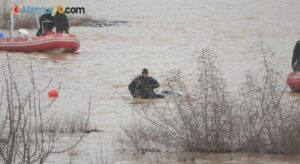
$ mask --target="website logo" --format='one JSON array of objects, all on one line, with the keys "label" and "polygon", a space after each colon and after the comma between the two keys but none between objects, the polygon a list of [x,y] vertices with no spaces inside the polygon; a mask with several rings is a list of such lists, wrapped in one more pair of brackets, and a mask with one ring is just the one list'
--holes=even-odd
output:
[{"label": "website logo", "polygon": [[20,12],[20,7],[16,4],[11,6],[12,13],[17,14]]},{"label": "website logo", "polygon": [[64,14],[62,13],[69,14],[85,14],[85,8],[83,7],[65,7],[61,5],[56,5],[52,7],[44,7],[24,6],[20,6],[16,4],[12,5],[11,4],[10,10],[12,13],[17,14],[38,14],[53,13],[57,13]]},{"label": "website logo", "polygon": [[64,13],[69,14],[85,14],[85,8],[83,7],[66,7],[59,5],[58,6],[54,6],[54,11],[59,13],[62,14]]}]

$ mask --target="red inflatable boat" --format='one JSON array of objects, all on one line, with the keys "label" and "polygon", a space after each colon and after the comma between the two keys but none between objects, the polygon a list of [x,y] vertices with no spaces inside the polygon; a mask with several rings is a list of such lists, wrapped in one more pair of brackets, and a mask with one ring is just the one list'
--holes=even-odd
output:
[{"label": "red inflatable boat", "polygon": [[296,92],[300,92],[300,72],[290,72],[288,75],[287,83],[291,89],[291,90]]},{"label": "red inflatable boat", "polygon": [[72,34],[50,33],[46,34],[48,35],[37,37],[35,37],[28,39],[20,37],[21,38],[4,38],[0,39],[0,51],[19,52],[34,52],[39,51],[43,52],[64,53],[74,52],[78,50],[80,46],[80,43],[76,36]]}]

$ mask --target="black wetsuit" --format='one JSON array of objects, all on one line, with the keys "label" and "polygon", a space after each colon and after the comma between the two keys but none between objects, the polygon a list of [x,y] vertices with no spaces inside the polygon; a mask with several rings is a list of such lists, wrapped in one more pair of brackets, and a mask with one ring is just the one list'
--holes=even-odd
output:
[{"label": "black wetsuit", "polygon": [[[39,29],[36,35],[37,36],[41,36],[48,32],[53,30],[54,26],[54,24],[53,19],[54,19],[50,13],[45,13],[47,14],[43,14],[39,19],[40,28]],[[42,30],[43,28],[43,32]]]},{"label": "black wetsuit", "polygon": [[64,33],[62,32],[69,33],[69,28],[70,28],[67,17],[65,14],[56,13],[54,17],[54,24],[56,28],[56,32],[59,33]]},{"label": "black wetsuit", "polygon": [[151,77],[145,78],[141,75],[132,80],[133,81],[129,84],[128,88],[130,92],[133,97],[140,97],[145,99],[150,98],[164,98],[164,96],[163,95],[155,94],[154,89],[159,87],[160,86],[157,80]]},{"label": "black wetsuit", "polygon": [[300,71],[300,39],[296,44],[293,52],[292,63],[292,67],[294,71]]}]

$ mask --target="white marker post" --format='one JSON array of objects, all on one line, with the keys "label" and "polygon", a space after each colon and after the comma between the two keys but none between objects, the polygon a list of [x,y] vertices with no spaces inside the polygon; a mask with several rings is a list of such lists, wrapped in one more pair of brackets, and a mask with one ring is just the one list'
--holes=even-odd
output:
[{"label": "white marker post", "polygon": [[10,38],[13,38],[14,34],[14,14],[15,13],[11,12],[10,17]]}]

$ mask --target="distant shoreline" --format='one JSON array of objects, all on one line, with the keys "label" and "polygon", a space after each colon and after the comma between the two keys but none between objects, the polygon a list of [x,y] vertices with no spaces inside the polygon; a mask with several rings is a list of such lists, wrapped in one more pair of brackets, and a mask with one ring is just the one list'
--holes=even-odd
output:
[{"label": "distant shoreline", "polygon": [[[71,27],[77,26],[90,27],[101,27],[114,26],[118,26],[126,24],[130,23],[129,22],[124,20],[115,20],[97,19],[87,15],[83,15],[85,16],[68,16],[69,23]],[[22,15],[15,17],[15,29],[22,28],[32,29],[37,27],[37,19],[35,15]],[[9,25],[2,24],[0,27],[2,29],[9,29]],[[1,17],[0,23],[1,22],[5,22],[4,19],[9,19],[6,17]]]}]

